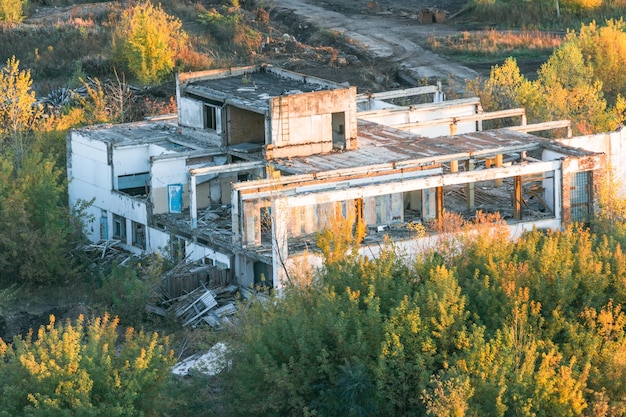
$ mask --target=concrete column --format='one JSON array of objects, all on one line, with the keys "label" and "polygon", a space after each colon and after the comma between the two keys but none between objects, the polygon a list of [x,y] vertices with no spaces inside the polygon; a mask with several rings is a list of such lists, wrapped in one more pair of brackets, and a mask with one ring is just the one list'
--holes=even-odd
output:
[{"label": "concrete column", "polygon": [[260,218],[259,206],[253,201],[246,201],[243,206],[244,234],[244,244],[249,245],[260,245],[261,241]]},{"label": "concrete column", "polygon": [[197,228],[197,210],[196,179],[196,175],[190,174],[190,188],[189,192],[190,198],[190,206],[191,224],[191,228],[193,229]]},{"label": "concrete column", "polygon": [[433,219],[437,217],[437,212],[435,190],[433,189],[425,189],[421,190],[422,194],[421,203],[422,205],[421,210],[422,220],[425,221]]},{"label": "concrete column", "polygon": [[272,209],[272,250],[273,282],[273,286],[278,289],[283,286],[287,278],[286,264],[288,257],[288,241],[289,233],[287,219],[288,213],[288,209],[284,200],[274,200],[271,207]]},{"label": "concrete column", "polygon": [[[473,209],[475,206],[475,197],[474,193],[475,189],[475,186],[473,182],[466,184],[466,201],[468,209]],[[474,170],[475,166],[475,161],[469,158],[466,162],[466,171],[470,171]]]},{"label": "concrete column", "polygon": [[453,173],[458,172],[458,160],[452,160],[454,161],[450,161],[450,171]]},{"label": "concrete column", "polygon": [[233,243],[237,243],[241,242],[242,233],[241,229],[240,216],[239,201],[237,191],[233,189],[231,193],[231,210],[232,232],[232,237]]}]

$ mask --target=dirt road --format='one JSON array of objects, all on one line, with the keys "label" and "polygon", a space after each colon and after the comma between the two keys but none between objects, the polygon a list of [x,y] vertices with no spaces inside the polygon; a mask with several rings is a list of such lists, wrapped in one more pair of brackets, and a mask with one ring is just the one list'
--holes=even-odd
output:
[{"label": "dirt road", "polygon": [[[410,2],[382,0],[378,3],[372,1],[356,0],[273,0],[273,8],[290,10],[305,22],[330,30],[338,32],[352,40],[358,47],[366,51],[375,61],[380,60],[386,64],[395,63],[400,72],[415,80],[443,80],[450,79],[460,83],[465,80],[475,78],[478,74],[473,70],[434,53],[422,47],[431,35],[443,36],[457,32],[450,22],[443,24],[439,23],[421,24],[418,19],[418,11],[428,7],[436,6],[448,12],[448,16],[460,10],[464,2],[452,0],[445,2],[412,1]],[[448,8],[443,9],[442,4]]]}]

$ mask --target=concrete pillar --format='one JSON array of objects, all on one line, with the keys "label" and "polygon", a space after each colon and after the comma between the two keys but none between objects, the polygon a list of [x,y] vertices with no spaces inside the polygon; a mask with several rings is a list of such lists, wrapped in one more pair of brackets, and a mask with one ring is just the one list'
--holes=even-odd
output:
[{"label": "concrete pillar", "polygon": [[[473,182],[466,184],[466,201],[468,209],[473,209],[475,206],[475,197],[474,193],[475,189],[475,186]],[[469,158],[466,162],[466,171],[470,171],[474,170],[475,166],[475,161]]]},{"label": "concrete pillar", "polygon": [[518,220],[522,220],[522,176],[514,176],[514,188],[513,215],[514,219]]},{"label": "concrete pillar", "polygon": [[454,160],[450,162],[450,171],[453,173],[458,172],[458,160]]},{"label": "concrete pillar", "polygon": [[232,204],[231,208],[232,234],[233,243],[237,243],[241,242],[242,235],[240,219],[240,212],[238,195],[236,190],[231,190],[231,197]]},{"label": "concrete pillar", "polygon": [[288,216],[288,209],[284,200],[274,200],[272,203],[272,227],[271,231],[272,235],[272,265],[274,274],[273,279],[273,287],[278,289],[283,286],[287,278],[286,264],[288,257],[288,240],[289,234],[287,218]]},{"label": "concrete pillar", "polygon": [[422,195],[421,202],[421,210],[422,220],[425,221],[433,219],[437,217],[436,194],[436,189],[425,189],[421,191]]},{"label": "concrete pillar", "polygon": [[193,229],[197,228],[197,203],[196,176],[192,174],[190,177],[190,188],[189,192],[190,198],[190,206],[191,224],[191,228]]}]

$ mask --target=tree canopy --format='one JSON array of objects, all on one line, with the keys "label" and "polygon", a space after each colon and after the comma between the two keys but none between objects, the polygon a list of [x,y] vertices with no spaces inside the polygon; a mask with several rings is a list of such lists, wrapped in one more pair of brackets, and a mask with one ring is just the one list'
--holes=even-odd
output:
[{"label": "tree canopy", "polygon": [[169,15],[159,6],[155,7],[150,1],[146,0],[138,3],[134,6],[124,11],[119,22],[113,34],[113,46],[116,60],[127,68],[143,83],[148,84],[160,81],[174,69],[176,59],[186,45],[187,37],[183,30],[181,21]]},{"label": "tree canopy", "polygon": [[626,118],[626,103],[620,93],[626,86],[626,81],[620,69],[626,64],[624,55],[620,52],[626,49],[626,26],[623,21],[609,19],[602,27],[595,23],[583,24],[579,32],[569,31],[563,43],[541,67],[537,74],[537,80],[531,81],[521,74],[515,59],[509,58],[501,65],[493,66],[488,80],[474,80],[468,84],[468,90],[480,97],[485,110],[498,110],[518,106],[525,106],[530,123],[564,119],[571,120],[576,134],[587,134],[615,130]]}]

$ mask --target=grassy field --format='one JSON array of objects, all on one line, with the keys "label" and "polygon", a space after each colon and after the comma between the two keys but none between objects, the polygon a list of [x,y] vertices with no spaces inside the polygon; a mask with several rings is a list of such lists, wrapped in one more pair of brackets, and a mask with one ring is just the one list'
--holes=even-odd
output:
[{"label": "grassy field", "polygon": [[456,36],[438,37],[429,37],[428,42],[428,47],[439,54],[446,55],[464,63],[486,62],[501,61],[511,56],[521,60],[531,59],[545,61],[560,44],[562,39],[562,34],[547,33],[536,30],[502,31],[493,29],[473,32],[465,31]]}]

